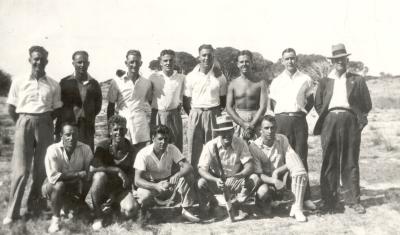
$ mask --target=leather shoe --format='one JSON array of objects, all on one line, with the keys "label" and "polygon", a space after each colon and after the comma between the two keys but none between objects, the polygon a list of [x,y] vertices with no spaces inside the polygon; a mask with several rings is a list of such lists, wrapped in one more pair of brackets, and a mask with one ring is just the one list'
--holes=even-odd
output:
[{"label": "leather shoe", "polygon": [[200,222],[200,220],[197,216],[193,215],[190,211],[184,208],[182,208],[182,214],[183,218],[184,218],[189,221],[195,223]]}]

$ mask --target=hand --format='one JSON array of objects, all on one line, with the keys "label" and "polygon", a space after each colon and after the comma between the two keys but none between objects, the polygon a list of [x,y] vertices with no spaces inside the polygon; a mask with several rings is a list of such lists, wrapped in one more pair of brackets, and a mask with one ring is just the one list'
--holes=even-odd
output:
[{"label": "hand", "polygon": [[225,185],[225,183],[221,180],[223,179],[218,178],[216,181],[217,187],[222,190],[224,189]]},{"label": "hand", "polygon": [[170,176],[169,183],[171,185],[177,185],[178,182],[181,177],[179,173],[174,174],[171,178]]},{"label": "hand", "polygon": [[248,127],[244,130],[242,135],[244,140],[248,140],[252,139],[255,133],[254,129],[250,126]]},{"label": "hand", "polygon": [[251,126],[250,122],[242,122],[244,123],[240,126],[244,129],[248,129],[247,128],[251,127]]},{"label": "hand", "polygon": [[363,114],[361,116],[360,114],[358,120],[359,126],[359,130],[362,131],[364,127],[368,124],[368,120],[367,115]]},{"label": "hand", "polygon": [[167,191],[170,185],[168,181],[164,180],[165,181],[161,181],[156,184],[156,190],[159,194],[160,193]]},{"label": "hand", "polygon": [[81,179],[83,179],[87,177],[87,172],[85,171],[81,171],[77,172],[77,177]]},{"label": "hand", "polygon": [[129,179],[126,174],[122,171],[119,171],[118,173],[118,177],[122,180],[122,184],[123,188],[127,188],[129,185]]}]

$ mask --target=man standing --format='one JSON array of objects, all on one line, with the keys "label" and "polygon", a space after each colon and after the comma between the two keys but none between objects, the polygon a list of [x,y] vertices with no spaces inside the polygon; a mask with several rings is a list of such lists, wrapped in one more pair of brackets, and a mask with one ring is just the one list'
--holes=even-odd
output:
[{"label": "man standing", "polygon": [[332,45],[332,57],[328,57],[332,61],[334,68],[327,78],[321,79],[317,89],[315,103],[315,108],[319,115],[314,131],[315,136],[321,134],[321,142],[323,153],[323,161],[321,169],[321,177],[320,181],[321,189],[321,194],[323,201],[322,209],[331,212],[340,208],[338,204],[338,191],[341,180],[344,191],[344,198],[345,204],[360,214],[365,213],[365,209],[360,203],[359,158],[361,135],[362,130],[368,122],[367,117],[368,113],[371,109],[372,105],[369,91],[365,81],[361,76],[347,72],[348,56],[344,44]]},{"label": "man standing", "polygon": [[150,103],[152,86],[150,81],[139,74],[139,70],[142,64],[141,53],[136,50],[129,50],[126,55],[126,59],[125,63],[128,70],[126,75],[120,78],[116,78],[111,81],[110,87],[108,93],[108,98],[107,117],[108,119],[115,114],[115,105],[117,105],[118,114],[126,118],[127,120],[127,134],[126,136],[138,150],[144,147],[150,139],[150,130],[146,112],[145,113],[146,103]]},{"label": "man standing", "polygon": [[165,125],[171,129],[171,140],[178,148],[182,152],[183,148],[182,123],[181,112],[180,114],[181,109],[183,90],[183,85],[185,76],[174,71],[175,59],[175,52],[171,50],[163,50],[160,54],[160,63],[162,71],[153,73],[149,78],[153,86],[153,90],[151,120],[151,126],[154,127],[161,124]]},{"label": "man standing", "polygon": [[94,154],[94,159],[91,165],[90,172],[94,173],[90,190],[86,199],[87,204],[94,210],[96,218],[92,226],[93,230],[100,230],[103,226],[103,218],[106,211],[115,205],[119,208],[122,215],[128,218],[132,218],[137,209],[137,203],[133,196],[132,192],[134,180],[134,170],[133,166],[135,158],[134,150],[128,139],[125,138],[126,131],[126,119],[118,115],[114,115],[109,120],[108,126],[110,131],[111,137],[98,143]]},{"label": "man standing", "polygon": [[[198,181],[199,194],[199,206],[202,211],[203,216],[207,216],[207,204],[209,204],[209,210],[213,210],[218,205],[213,193],[221,192],[226,187],[231,194],[231,198],[235,203],[234,208],[237,215],[236,220],[242,220],[248,215],[240,209],[241,204],[246,200],[250,193],[259,184],[259,178],[254,173],[254,164],[247,145],[241,138],[234,136],[234,131],[233,122],[230,116],[223,115],[217,118],[214,130],[217,135],[217,137],[209,141],[204,147],[199,160],[198,167],[198,172],[201,177]],[[220,158],[222,169],[220,169],[217,157],[217,153]],[[226,178],[225,183],[222,179],[222,170]]]},{"label": "man standing", "polygon": [[237,125],[235,129],[235,134],[247,140],[253,138],[255,134],[255,128],[263,115],[265,113],[267,101],[267,87],[265,81],[255,77],[252,71],[253,61],[253,56],[251,52],[247,50],[239,52],[237,59],[237,65],[240,71],[241,75],[230,83],[228,87],[227,100],[227,111]]},{"label": "man standing", "polygon": [[[260,208],[264,214],[270,214],[270,204],[272,200],[279,198],[279,191],[287,185],[291,186],[291,189],[295,197],[295,201],[290,210],[290,216],[294,216],[298,222],[304,222],[307,220],[302,211],[303,207],[303,199],[308,178],[307,177],[307,173],[301,160],[291,147],[286,136],[280,134],[276,134],[277,127],[275,117],[267,115],[263,117],[261,124],[261,136],[250,143],[249,148],[255,162],[256,173],[258,173],[263,184],[257,189],[256,204],[257,208]],[[289,174],[291,179],[288,181],[284,174]],[[287,181],[285,182],[285,177]],[[291,185],[289,183],[291,180]]]},{"label": "man standing", "polygon": [[[288,139],[291,146],[299,156],[303,163],[307,172],[308,172],[308,162],[307,164],[308,146],[307,142],[308,136],[308,125],[306,119],[306,115],[312,108],[314,103],[313,92],[313,80],[307,75],[298,70],[297,65],[297,58],[295,50],[291,48],[287,48],[282,53],[282,62],[286,69],[277,77],[272,82],[270,88],[271,109],[274,111],[277,124],[277,133],[285,135]],[[304,204],[305,208],[315,210],[316,208],[315,204],[311,201],[311,195],[309,183],[307,183],[306,191],[304,199]]]},{"label": "man standing", "polygon": [[226,79],[220,70],[214,67],[214,50],[212,46],[208,44],[204,44],[199,47],[199,56],[200,64],[192,72],[188,74],[185,80],[184,90],[183,105],[185,112],[189,115],[187,128],[188,148],[188,158],[194,169],[197,169],[198,160],[203,148],[203,145],[213,138],[213,128],[215,128],[215,118],[220,115],[221,111],[225,106],[227,89],[227,83]]},{"label": "man standing", "polygon": [[56,135],[59,136],[61,127],[61,123],[68,122],[77,123],[79,132],[79,141],[80,141],[90,146],[93,151],[94,149],[95,119],[101,109],[102,101],[102,92],[99,83],[93,78],[90,75],[87,71],[90,63],[88,53],[85,51],[77,51],[72,54],[73,65],[75,69],[74,73],[64,78],[60,81],[61,93],[61,98],[63,105],[60,116],[57,118],[56,129]]},{"label": "man standing", "polygon": [[45,165],[47,176],[47,180],[43,183],[42,190],[43,196],[51,202],[52,217],[51,224],[48,230],[49,234],[60,230],[60,212],[68,197],[77,197],[83,203],[87,190],[87,177],[90,163],[93,158],[92,152],[89,146],[78,141],[78,128],[72,124],[66,123],[62,127],[62,139],[60,142],[52,144],[47,150],[45,161]]},{"label": "man standing", "polygon": [[7,102],[9,104],[8,109],[10,115],[16,124],[15,129],[15,135],[14,148],[11,166],[11,172],[12,170],[10,193],[8,208],[6,216],[3,221],[4,225],[9,224],[18,217],[22,199],[33,159],[32,185],[28,199],[28,211],[33,210],[37,212],[40,197],[41,197],[40,189],[45,177],[44,157],[48,146],[53,142],[54,129],[53,124],[53,118],[57,109],[62,107],[60,87],[58,83],[46,75],[45,68],[48,62],[48,53],[46,49],[40,46],[32,46],[29,50],[29,62],[32,67],[31,74],[21,79],[18,78],[12,82]]},{"label": "man standing", "polygon": [[[170,132],[169,128],[164,125],[158,125],[153,131],[153,143],[147,146],[140,151],[136,157],[134,165],[135,171],[135,184],[138,188],[135,195],[140,205],[140,209],[138,218],[140,223],[145,222],[146,214],[147,210],[154,205],[155,198],[163,198],[167,197],[176,191],[181,195],[182,215],[186,220],[193,222],[200,222],[199,218],[194,215],[190,212],[194,203],[193,169],[186,159],[175,145],[169,144]],[[181,169],[177,172],[172,172],[172,163],[178,164]]]}]

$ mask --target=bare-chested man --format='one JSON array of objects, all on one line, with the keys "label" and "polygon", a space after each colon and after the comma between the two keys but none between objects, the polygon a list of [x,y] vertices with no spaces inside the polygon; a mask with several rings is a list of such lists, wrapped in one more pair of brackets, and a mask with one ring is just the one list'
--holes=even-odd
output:
[{"label": "bare-chested man", "polygon": [[254,137],[256,127],[266,110],[267,98],[267,89],[266,82],[262,79],[255,77],[252,70],[253,56],[251,52],[247,50],[239,52],[237,60],[237,65],[240,71],[241,75],[230,83],[228,87],[227,98],[227,111],[237,125],[236,124],[235,131],[236,135],[248,140]]}]

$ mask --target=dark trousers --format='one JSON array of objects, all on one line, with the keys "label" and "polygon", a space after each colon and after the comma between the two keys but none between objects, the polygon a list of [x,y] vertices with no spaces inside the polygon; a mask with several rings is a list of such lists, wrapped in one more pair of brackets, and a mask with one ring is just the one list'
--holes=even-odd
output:
[{"label": "dark trousers", "polygon": [[90,146],[93,152],[94,150],[94,142],[95,126],[94,122],[95,121],[84,118],[79,118],[77,124],[78,124],[79,134],[79,141]]},{"label": "dark trousers", "polygon": [[[280,114],[276,114],[277,128],[277,133],[285,135],[288,139],[291,146],[294,150],[299,156],[307,172],[308,172],[308,165],[307,161],[308,153],[308,146],[307,142],[308,138],[308,126],[305,115],[293,116],[286,115]],[[311,194],[309,182],[307,182],[305,194],[304,196],[304,200],[311,200]]]},{"label": "dark trousers", "polygon": [[361,133],[358,127],[356,116],[349,112],[330,112],[324,121],[321,136],[321,142],[323,153],[323,161],[321,169],[320,181],[321,187],[321,193],[322,199],[329,203],[336,203],[338,199],[337,196],[341,178],[344,194],[345,203],[350,204],[359,203],[360,197],[359,174],[359,157]]}]

